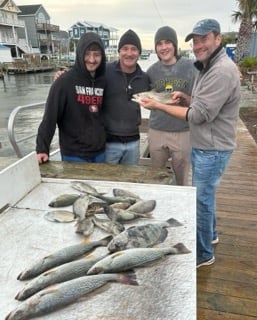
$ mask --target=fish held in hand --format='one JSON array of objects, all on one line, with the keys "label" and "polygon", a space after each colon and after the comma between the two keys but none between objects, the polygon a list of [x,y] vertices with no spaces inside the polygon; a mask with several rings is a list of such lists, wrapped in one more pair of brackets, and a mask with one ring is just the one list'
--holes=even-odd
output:
[{"label": "fish held in hand", "polygon": [[107,247],[110,252],[115,252],[132,248],[145,248],[154,246],[154,245],[162,243],[166,238],[168,234],[167,228],[174,226],[179,226],[183,225],[174,219],[172,218],[167,221],[159,223],[148,224],[137,226],[133,226],[125,230],[119,234],[114,237],[109,243]]},{"label": "fish held in hand", "polygon": [[166,92],[158,92],[154,90],[150,90],[152,91],[147,91],[134,94],[131,100],[136,102],[140,104],[142,98],[150,98],[155,100],[164,104],[176,104],[177,100],[172,99],[171,94],[172,93]]},{"label": "fish held in hand", "polygon": [[178,243],[172,247],[156,248],[134,248],[126,250],[115,252],[99,261],[93,266],[89,270],[86,274],[93,274],[113,272],[119,272],[132,269],[136,267],[144,266],[163,257],[167,255],[183,254],[192,252],[188,249],[187,249],[183,243]]},{"label": "fish held in hand", "polygon": [[94,291],[94,290],[103,286],[109,282],[115,282],[128,285],[138,285],[135,273],[120,274],[112,273],[110,274],[105,274],[89,276],[84,276],[61,283],[49,287],[37,293],[22,303],[14,310],[6,316],[5,320],[24,320],[52,312],[69,304],[76,302],[79,298],[83,297],[88,293]]},{"label": "fish held in hand", "polygon": [[84,242],[66,247],[63,248],[39,260],[26,270],[20,273],[17,278],[19,280],[26,280],[35,277],[44,272],[52,268],[71,261],[76,259],[88,253],[94,249],[99,246],[107,246],[109,242],[112,238],[112,236],[108,236],[100,240],[88,242]]}]

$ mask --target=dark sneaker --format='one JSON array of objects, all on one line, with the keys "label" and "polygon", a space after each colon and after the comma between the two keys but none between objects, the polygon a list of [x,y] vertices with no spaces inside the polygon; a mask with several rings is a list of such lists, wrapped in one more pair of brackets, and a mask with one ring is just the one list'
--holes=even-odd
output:
[{"label": "dark sneaker", "polygon": [[212,244],[215,245],[213,244],[218,244],[219,242],[219,238],[217,236],[216,238],[212,240]]},{"label": "dark sneaker", "polygon": [[197,262],[197,268],[204,266],[207,266],[213,264],[215,262],[215,258],[214,256],[208,260],[201,261]]}]

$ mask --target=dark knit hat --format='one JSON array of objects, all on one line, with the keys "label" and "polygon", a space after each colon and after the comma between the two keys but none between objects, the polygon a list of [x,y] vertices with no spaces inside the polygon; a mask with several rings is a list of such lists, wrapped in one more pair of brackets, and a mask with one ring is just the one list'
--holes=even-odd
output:
[{"label": "dark knit hat", "polygon": [[130,29],[124,33],[121,37],[118,46],[118,51],[120,51],[121,47],[122,47],[127,44],[133,45],[137,47],[139,51],[140,55],[142,50],[141,46],[141,42],[138,36],[133,30]]},{"label": "dark knit hat", "polygon": [[168,26],[164,26],[160,28],[159,28],[156,33],[155,36],[155,40],[154,38],[155,44],[155,49],[157,44],[157,43],[161,41],[162,40],[170,40],[173,44],[176,50],[177,48],[178,43],[176,31],[172,28]]}]

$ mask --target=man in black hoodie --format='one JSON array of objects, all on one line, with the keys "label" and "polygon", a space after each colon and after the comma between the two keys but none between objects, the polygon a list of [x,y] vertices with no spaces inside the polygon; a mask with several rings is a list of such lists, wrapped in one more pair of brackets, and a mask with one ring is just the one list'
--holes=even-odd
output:
[{"label": "man in black hoodie", "polygon": [[53,83],[50,89],[46,103],[44,115],[41,123],[39,127],[36,142],[36,148],[38,163],[48,162],[50,145],[57,125],[59,130],[59,142],[62,160],[65,161],[90,162],[105,162],[105,146],[106,136],[100,111],[102,107],[104,90],[106,85],[106,81],[104,76],[106,63],[106,58],[103,44],[101,39],[96,33],[90,32],[83,35],[78,42],[74,67],[70,71],[66,72]]}]

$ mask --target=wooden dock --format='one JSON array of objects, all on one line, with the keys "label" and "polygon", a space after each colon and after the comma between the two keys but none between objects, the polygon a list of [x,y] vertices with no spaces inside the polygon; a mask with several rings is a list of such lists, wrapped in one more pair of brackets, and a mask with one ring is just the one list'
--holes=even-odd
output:
[{"label": "wooden dock", "polygon": [[[256,255],[257,249],[257,145],[241,120],[238,121],[238,145],[232,156],[230,164],[217,191],[217,223],[220,241],[215,248],[216,263],[210,266],[200,268],[197,272],[197,320],[250,320],[257,319],[257,259]],[[136,166],[131,171],[128,167],[125,171],[119,164],[119,171],[115,170],[115,165],[108,166],[111,180],[120,179],[124,181],[134,181],[150,183],[167,183],[167,172],[158,172],[147,166],[141,168]],[[98,174],[104,180],[104,170],[98,170],[96,164],[87,164],[88,171],[81,170],[74,176],[72,169],[63,163],[56,163],[42,165],[40,169],[42,176],[58,178],[68,178],[73,174],[73,178],[82,179],[90,173],[90,179]],[[0,168],[4,166],[2,162],[0,158]]]},{"label": "wooden dock", "polygon": [[232,156],[230,164],[217,191],[217,223],[220,242],[216,245],[215,252],[216,263],[210,266],[200,268],[197,273],[197,302],[198,320],[248,320],[257,319],[257,305],[256,301],[257,293],[257,258],[256,254],[257,250],[257,145],[241,120],[238,122],[238,145]]},{"label": "wooden dock", "polygon": [[20,64],[9,64],[6,69],[6,72],[9,74],[24,74],[28,73],[45,72],[55,70],[56,67],[55,64],[42,65],[38,65]]}]

